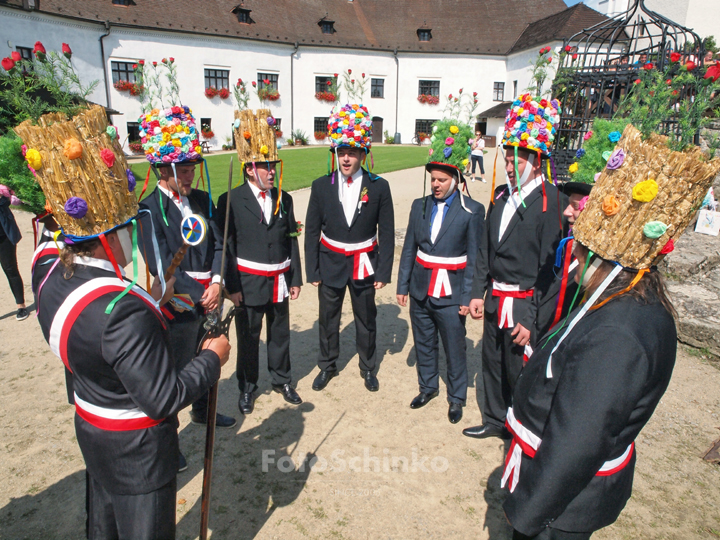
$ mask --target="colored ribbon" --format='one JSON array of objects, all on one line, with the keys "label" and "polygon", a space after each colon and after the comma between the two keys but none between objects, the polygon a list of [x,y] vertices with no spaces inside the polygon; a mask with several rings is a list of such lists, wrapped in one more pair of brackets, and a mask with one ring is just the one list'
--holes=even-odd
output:
[{"label": "colored ribbon", "polygon": [[110,314],[118,301],[122,298],[136,285],[138,278],[138,260],[137,253],[138,255],[137,242],[137,223],[134,218],[132,221],[133,228],[132,243],[133,275],[133,279],[121,293],[109,303],[105,311],[106,314]]}]

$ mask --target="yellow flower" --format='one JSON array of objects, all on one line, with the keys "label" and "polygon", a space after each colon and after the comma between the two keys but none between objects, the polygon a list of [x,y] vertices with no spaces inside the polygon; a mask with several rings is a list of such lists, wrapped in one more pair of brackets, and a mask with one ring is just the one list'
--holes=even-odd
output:
[{"label": "yellow flower", "polygon": [[170,139],[170,135],[167,133],[163,133],[163,140],[164,142],[168,142]]},{"label": "yellow flower", "polygon": [[186,127],[185,126],[184,131],[187,135],[188,133],[189,135],[190,131],[188,127]]},{"label": "yellow flower", "polygon": [[202,149],[201,146],[196,146],[194,149],[196,153],[200,154],[202,153]]},{"label": "yellow flower", "polygon": [[40,153],[35,149],[29,149],[26,153],[25,159],[27,160],[29,164],[36,171],[42,168],[42,159]]},{"label": "yellow flower", "polygon": [[265,155],[268,154],[269,150],[267,145],[263,145],[260,149],[261,154]]},{"label": "yellow flower", "polygon": [[642,202],[649,202],[657,196],[658,190],[658,185],[652,178],[639,183],[633,187],[632,193],[635,200]]},{"label": "yellow flower", "polygon": [[363,118],[364,116],[364,114],[362,112],[358,111],[355,113],[355,117],[358,118]]},{"label": "yellow flower", "polygon": [[459,128],[457,126],[453,125],[451,126],[450,126],[449,130],[452,134],[456,134],[459,132]]},{"label": "yellow flower", "polygon": [[339,114],[340,118],[341,117],[347,116],[346,115],[345,111],[340,111]]},{"label": "yellow flower", "polygon": [[464,167],[468,165],[469,161],[468,159],[464,159],[462,162],[462,164]]},{"label": "yellow flower", "polygon": [[178,125],[177,127],[176,125],[176,132],[180,133],[184,131],[182,127],[183,126]]},{"label": "yellow flower", "polygon": [[350,139],[349,141],[349,145],[351,146],[355,146],[355,141],[354,139]]},{"label": "yellow flower", "polygon": [[576,162],[570,165],[568,171],[569,169],[569,173],[573,174],[577,172],[579,169],[579,164]]},{"label": "yellow flower", "polygon": [[173,146],[178,147],[182,146],[180,141],[178,139],[174,139],[172,142]]},{"label": "yellow flower", "polygon": [[527,133],[523,133],[521,136],[521,140],[527,140],[529,138],[529,134]]}]

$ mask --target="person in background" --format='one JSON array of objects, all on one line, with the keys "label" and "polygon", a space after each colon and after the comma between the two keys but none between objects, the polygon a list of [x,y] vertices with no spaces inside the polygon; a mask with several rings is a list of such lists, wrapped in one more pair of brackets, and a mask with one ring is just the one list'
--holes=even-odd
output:
[{"label": "person in background", "polygon": [[16,319],[20,321],[28,318],[29,314],[25,304],[24,291],[24,285],[18,269],[17,258],[17,244],[22,237],[10,207],[11,202],[10,191],[4,186],[0,186],[2,195],[0,199],[0,264],[7,278],[17,306]]},{"label": "person in background", "polygon": [[471,142],[471,162],[472,164],[471,179],[474,183],[475,179],[476,164],[479,165],[481,175],[479,179],[483,182],[487,182],[484,178],[485,170],[484,172],[483,158],[485,143],[482,132],[480,130],[476,130],[475,137]]}]

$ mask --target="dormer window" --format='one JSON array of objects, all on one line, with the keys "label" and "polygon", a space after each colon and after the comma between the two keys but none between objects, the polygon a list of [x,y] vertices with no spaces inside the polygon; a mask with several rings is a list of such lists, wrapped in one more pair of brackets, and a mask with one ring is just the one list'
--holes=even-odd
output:
[{"label": "dormer window", "polygon": [[417,32],[418,37],[419,41],[424,42],[429,42],[432,38],[431,30],[432,29],[423,27],[418,29]]},{"label": "dormer window", "polygon": [[123,6],[127,6],[136,5],[134,1],[132,0],[112,0],[112,4],[114,5]]},{"label": "dormer window", "polygon": [[323,34],[331,34],[335,33],[334,25],[334,21],[326,19],[325,17],[319,21],[318,24],[320,27]]},{"label": "dormer window", "polygon": [[244,24],[251,24],[254,22],[250,16],[251,10],[241,7],[243,5],[237,5],[232,11],[237,17],[239,23]]}]

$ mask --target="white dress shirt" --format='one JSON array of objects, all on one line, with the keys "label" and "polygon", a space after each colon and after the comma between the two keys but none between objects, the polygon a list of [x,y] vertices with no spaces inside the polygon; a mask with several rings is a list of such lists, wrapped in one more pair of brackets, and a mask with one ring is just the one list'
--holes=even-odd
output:
[{"label": "white dress shirt", "polygon": [[158,185],[158,187],[161,191],[163,193],[172,200],[180,211],[183,217],[187,217],[193,213],[188,200],[187,197],[181,195]]},{"label": "white dress shirt", "polygon": [[[251,190],[261,209],[263,215],[268,225],[272,217],[272,198],[270,190],[265,191],[261,191],[257,186],[250,182],[248,182]],[[261,192],[266,194],[265,198],[262,197]]]},{"label": "white dress shirt", "polygon": [[[513,190],[503,210],[499,230],[499,236],[498,241],[501,241],[506,230],[513,216],[522,203],[521,202],[520,196],[517,191]],[[539,176],[534,179],[525,183],[522,187],[522,198],[524,199],[528,197],[534,190],[539,188],[542,184],[543,180],[543,176]]]},{"label": "white dress shirt", "polygon": [[350,177],[351,182],[348,186],[348,177],[339,173],[342,179],[339,183],[339,196],[345,215],[349,227],[352,224],[353,218],[358,209],[358,206],[362,182],[363,170],[361,167],[357,172]]}]

